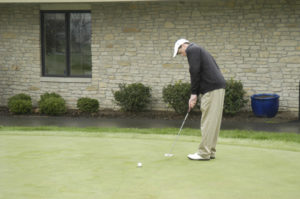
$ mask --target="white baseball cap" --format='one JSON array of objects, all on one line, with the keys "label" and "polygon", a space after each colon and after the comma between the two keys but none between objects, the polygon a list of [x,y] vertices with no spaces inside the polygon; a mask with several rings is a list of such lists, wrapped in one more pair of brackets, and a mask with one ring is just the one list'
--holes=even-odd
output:
[{"label": "white baseball cap", "polygon": [[176,56],[178,52],[179,47],[183,44],[186,43],[190,42],[189,41],[185,39],[180,39],[176,41],[174,48],[174,52],[173,57],[177,57]]}]

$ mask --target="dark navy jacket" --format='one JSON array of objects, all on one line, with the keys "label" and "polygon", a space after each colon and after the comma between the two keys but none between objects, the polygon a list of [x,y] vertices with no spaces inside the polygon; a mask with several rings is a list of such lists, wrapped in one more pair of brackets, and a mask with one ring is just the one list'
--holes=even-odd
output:
[{"label": "dark navy jacket", "polygon": [[226,82],[217,64],[214,59],[209,52],[207,52],[204,48],[192,43],[187,47],[186,51],[191,79],[191,90],[192,94],[197,94],[195,95],[203,94],[218,89],[225,88]]}]

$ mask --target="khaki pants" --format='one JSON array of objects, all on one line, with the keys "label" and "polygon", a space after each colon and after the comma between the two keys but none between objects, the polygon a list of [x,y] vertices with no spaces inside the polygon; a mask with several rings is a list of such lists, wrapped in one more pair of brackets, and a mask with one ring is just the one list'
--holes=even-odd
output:
[{"label": "khaki pants", "polygon": [[203,158],[207,158],[208,160],[212,155],[214,158],[216,150],[216,145],[219,134],[222,118],[223,108],[225,93],[225,89],[217,89],[219,90],[214,90],[205,94],[201,97],[201,110],[202,114],[201,121],[201,128],[202,138],[201,142],[199,146],[199,152],[198,152]]}]

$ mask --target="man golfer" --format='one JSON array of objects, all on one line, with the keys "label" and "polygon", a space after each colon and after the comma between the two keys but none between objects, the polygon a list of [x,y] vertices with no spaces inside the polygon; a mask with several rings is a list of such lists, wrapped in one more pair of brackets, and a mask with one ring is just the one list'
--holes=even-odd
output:
[{"label": "man golfer", "polygon": [[200,108],[202,113],[201,120],[201,127],[202,139],[197,153],[189,154],[188,158],[192,160],[209,160],[215,158],[217,140],[219,133],[221,124],[223,109],[226,82],[217,64],[211,54],[201,47],[184,39],[180,39],[175,42],[173,58],[178,54],[180,54],[187,57],[189,65],[189,69],[191,81],[191,95],[189,101],[189,112],[196,104],[198,96],[201,93],[201,106]]}]

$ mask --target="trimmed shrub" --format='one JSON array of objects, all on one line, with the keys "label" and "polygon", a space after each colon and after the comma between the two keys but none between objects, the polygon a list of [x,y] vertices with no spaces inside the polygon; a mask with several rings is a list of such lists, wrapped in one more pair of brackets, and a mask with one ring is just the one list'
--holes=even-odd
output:
[{"label": "trimmed shrub", "polygon": [[245,106],[248,101],[244,99],[244,95],[246,94],[245,90],[243,88],[243,83],[242,85],[241,81],[236,81],[232,79],[231,80],[227,80],[226,84],[226,88],[224,106],[224,113],[228,115],[232,116],[236,114]]},{"label": "trimmed shrub", "polygon": [[18,94],[10,98],[9,97],[8,103],[8,107],[11,112],[15,114],[26,114],[31,113],[32,109],[32,104],[31,97],[28,95],[21,93],[22,94]]},{"label": "trimmed shrub", "polygon": [[77,101],[77,107],[80,111],[89,113],[93,113],[98,112],[99,108],[99,104],[98,100],[89,98],[79,98]]},{"label": "trimmed shrub", "polygon": [[29,95],[22,93],[15,95],[10,98],[9,97],[9,101],[12,101],[18,99],[24,100],[28,100],[31,101],[31,97]]},{"label": "trimmed shrub", "polygon": [[190,97],[191,94],[190,83],[183,83],[180,81],[172,85],[173,84],[170,84],[163,88],[163,98],[164,102],[168,104],[168,106],[172,107],[175,111],[177,113],[183,114],[187,112],[188,108],[188,104]]},{"label": "trimmed shrub", "polygon": [[40,103],[40,109],[41,113],[49,115],[61,115],[65,113],[66,111],[65,100],[61,98],[52,97],[48,97],[50,98],[47,98]]},{"label": "trimmed shrub", "polygon": [[127,85],[125,84],[120,84],[119,87],[120,90],[113,93],[115,101],[116,104],[122,108],[120,109],[124,111],[135,112],[145,111],[148,105],[151,101],[151,88],[143,85],[142,83],[135,83]]},{"label": "trimmed shrub", "polygon": [[46,93],[42,95],[41,94],[40,101],[38,102],[40,110],[40,111],[42,114],[53,115],[61,115],[65,113],[66,112],[66,108],[65,101],[59,94],[53,93]]},{"label": "trimmed shrub", "polygon": [[46,92],[48,93],[44,93],[44,94],[40,96],[40,101],[38,103],[42,102],[46,99],[51,98],[49,97],[62,98],[60,95],[54,92],[50,93]]}]

